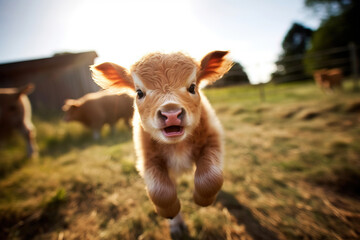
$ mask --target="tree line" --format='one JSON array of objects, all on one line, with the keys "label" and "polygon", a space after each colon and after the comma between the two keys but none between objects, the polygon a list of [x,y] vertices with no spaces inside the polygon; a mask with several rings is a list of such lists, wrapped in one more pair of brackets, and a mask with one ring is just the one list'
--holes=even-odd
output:
[{"label": "tree line", "polygon": [[277,83],[288,81],[304,80],[311,78],[312,74],[315,70],[333,66],[343,66],[343,70],[345,75],[349,75],[351,72],[350,67],[344,67],[349,62],[350,56],[350,52],[348,49],[349,44],[360,46],[360,0],[305,0],[304,3],[306,8],[321,16],[321,23],[318,29],[314,30],[300,23],[294,23],[288,31],[282,42],[282,52],[279,56],[276,62],[277,70],[271,76],[271,81]]},{"label": "tree line", "polygon": [[[351,74],[349,44],[360,47],[360,0],[304,0],[304,6],[316,16],[321,18],[320,26],[316,29],[312,29],[298,22],[293,23],[282,40],[282,51],[275,63],[277,68],[271,75],[271,82],[278,83],[293,81],[299,81],[311,79],[314,71],[318,69],[338,67],[342,68],[345,75]],[[236,61],[228,74],[214,84],[213,87],[220,87],[241,84],[250,84],[249,79],[243,66]]]}]

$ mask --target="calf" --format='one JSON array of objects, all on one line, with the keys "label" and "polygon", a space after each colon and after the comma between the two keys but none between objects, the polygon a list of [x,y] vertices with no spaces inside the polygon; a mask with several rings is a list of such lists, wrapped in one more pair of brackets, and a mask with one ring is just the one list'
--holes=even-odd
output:
[{"label": "calf", "polygon": [[321,89],[326,90],[333,90],[337,88],[340,89],[342,88],[342,83],[343,77],[342,70],[339,68],[336,68],[332,69],[324,69],[318,70],[314,72],[314,78],[317,84]]},{"label": "calf", "polygon": [[26,141],[27,149],[27,156],[32,157],[37,154],[37,148],[35,138],[35,129],[31,120],[31,105],[27,95],[33,91],[34,87],[32,84],[31,84],[18,88],[0,88],[0,140],[3,140],[11,135],[16,130],[20,132],[24,137]]},{"label": "calf", "polygon": [[230,69],[232,63],[224,57],[229,52],[215,51],[208,54],[198,63],[193,59],[181,53],[165,54],[157,53],[149,54],[133,65],[129,71],[122,67],[109,62],[91,67],[94,81],[101,87],[120,91],[125,88],[130,89],[137,93],[133,123],[133,135],[137,159],[137,167],[146,184],[147,193],[155,206],[157,213],[163,217],[174,219],[170,222],[171,232],[174,233],[183,229],[185,225],[179,213],[180,209],[180,203],[176,191],[176,177],[180,174],[192,170],[195,164],[194,188],[193,199],[199,206],[207,206],[213,203],[223,183],[222,166],[223,157],[222,138],[222,129],[219,121],[205,96],[201,92],[199,88],[200,83],[213,83]]},{"label": "calf", "polygon": [[65,113],[64,120],[67,121],[79,121],[87,127],[92,129],[94,139],[99,139],[101,130],[105,124],[110,124],[112,131],[114,131],[114,127],[116,123],[119,119],[123,118],[126,124],[130,126],[129,121],[133,114],[133,99],[129,95],[125,94],[118,95],[116,94],[111,94],[105,91],[101,91],[99,92],[91,93],[87,94],[80,98],[75,100],[73,99],[67,99],[62,109]]}]

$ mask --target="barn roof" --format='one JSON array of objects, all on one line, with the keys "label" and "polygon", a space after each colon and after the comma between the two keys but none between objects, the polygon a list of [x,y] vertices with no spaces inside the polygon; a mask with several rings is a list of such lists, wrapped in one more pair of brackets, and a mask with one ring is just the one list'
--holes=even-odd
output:
[{"label": "barn roof", "polygon": [[92,62],[97,57],[97,53],[94,51],[87,51],[89,52],[74,53],[70,53],[56,54],[52,57],[32,60],[27,60],[25,61],[0,64],[0,76],[16,75],[26,73],[41,71],[45,69],[57,68],[62,67],[69,65],[74,65],[84,63]]}]

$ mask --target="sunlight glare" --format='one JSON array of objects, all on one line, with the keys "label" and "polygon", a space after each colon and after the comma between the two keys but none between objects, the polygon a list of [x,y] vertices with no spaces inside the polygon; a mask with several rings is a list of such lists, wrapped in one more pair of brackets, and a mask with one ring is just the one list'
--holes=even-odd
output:
[{"label": "sunlight glare", "polygon": [[[258,60],[253,52],[249,52],[248,48],[250,43],[243,39],[228,39],[212,30],[207,24],[206,19],[199,19],[201,7],[190,0],[178,1],[159,0],[153,1],[144,1],[140,0],[128,1],[95,0],[78,3],[73,7],[73,11],[68,13],[69,17],[64,20],[68,30],[65,45],[75,46],[80,50],[95,50],[100,56],[96,59],[96,63],[111,61],[128,68],[145,54],[156,51],[167,52],[182,51],[199,60],[207,53],[214,50],[230,50],[230,57],[244,65],[249,64],[253,66]],[[268,81],[268,78],[254,76],[264,69],[257,67],[256,72],[250,67],[247,72],[252,82]]]}]

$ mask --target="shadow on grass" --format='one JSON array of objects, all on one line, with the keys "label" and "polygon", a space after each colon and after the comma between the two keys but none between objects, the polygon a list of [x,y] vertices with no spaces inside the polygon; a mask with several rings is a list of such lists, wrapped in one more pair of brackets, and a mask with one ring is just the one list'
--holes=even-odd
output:
[{"label": "shadow on grass", "polygon": [[307,176],[307,180],[335,193],[339,195],[345,195],[352,198],[356,199],[360,199],[360,171],[352,166],[348,166],[344,164],[344,165],[331,166],[331,168],[327,171],[319,170],[312,172]]},{"label": "shadow on grass", "polygon": [[1,179],[7,176],[18,169],[20,169],[24,164],[28,163],[31,159],[26,156],[26,147],[25,142],[21,135],[17,133],[6,139],[0,139],[0,179]]},{"label": "shadow on grass", "polygon": [[7,156],[3,156],[1,153],[0,156],[0,179],[2,179],[4,178],[13,172],[19,169],[25,164],[31,160],[25,156],[13,156],[9,157]]},{"label": "shadow on grass", "polygon": [[229,213],[233,215],[237,219],[238,224],[242,224],[246,227],[246,231],[253,239],[262,240],[274,240],[278,238],[275,233],[261,225],[257,219],[253,215],[250,210],[238,202],[238,201],[232,194],[222,191],[221,190],[217,198],[217,202],[219,202],[228,209]]},{"label": "shadow on grass", "polygon": [[55,157],[57,157],[73,149],[84,149],[91,146],[95,145],[104,146],[109,146],[126,142],[132,140],[132,133],[130,129],[122,129],[113,134],[107,134],[106,136],[102,136],[101,139],[97,140],[93,139],[93,137],[90,131],[83,132],[82,134],[77,135],[73,135],[70,133],[65,134],[64,136],[60,137],[53,136],[45,141],[44,147],[40,151],[40,155],[44,156],[45,155],[49,155]]},{"label": "shadow on grass", "polygon": [[66,228],[67,224],[65,220],[65,216],[61,213],[60,209],[66,204],[66,193],[64,189],[60,189],[50,200],[43,208],[27,216],[17,216],[17,212],[10,212],[0,217],[0,239],[34,239],[37,235]]}]

